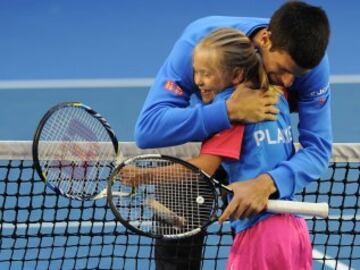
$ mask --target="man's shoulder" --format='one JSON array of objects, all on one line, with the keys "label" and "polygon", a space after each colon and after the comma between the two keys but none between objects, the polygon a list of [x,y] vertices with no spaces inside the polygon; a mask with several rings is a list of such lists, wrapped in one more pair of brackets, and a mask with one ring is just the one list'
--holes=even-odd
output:
[{"label": "man's shoulder", "polygon": [[211,16],[207,16],[199,18],[190,23],[189,26],[195,24],[202,24],[205,22],[209,22],[222,24],[235,23],[267,23],[269,22],[269,18],[255,17],[247,17],[227,16],[222,16],[215,15]]},{"label": "man's shoulder", "polygon": [[217,28],[226,27],[235,28],[247,33],[255,27],[267,25],[269,22],[269,18],[247,17],[220,16],[206,16],[208,17],[203,17],[196,20],[189,24],[184,31],[184,35],[191,35],[195,33],[208,33],[212,31]]},{"label": "man's shoulder", "polygon": [[323,92],[328,89],[329,85],[330,76],[328,56],[326,54],[318,66],[317,66],[304,76],[296,79],[293,85],[290,89],[290,91],[295,91],[304,96],[314,96],[317,92],[321,91]]}]

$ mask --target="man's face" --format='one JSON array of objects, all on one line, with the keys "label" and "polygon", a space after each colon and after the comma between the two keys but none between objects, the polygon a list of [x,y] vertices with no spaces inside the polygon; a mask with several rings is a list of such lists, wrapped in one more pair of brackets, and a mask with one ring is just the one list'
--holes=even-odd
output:
[{"label": "man's face", "polygon": [[270,82],[275,85],[279,85],[283,87],[287,88],[291,87],[296,77],[300,77],[306,74],[309,70],[302,68],[298,66],[287,52],[279,50],[275,51],[274,49],[272,52],[270,48],[265,48],[261,51],[264,67],[268,75]]},{"label": "man's face", "polygon": [[279,85],[283,87],[287,88],[291,87],[296,77],[301,77],[311,70],[302,68],[298,66],[289,54],[289,53],[284,50],[278,49],[272,49],[271,32],[263,28],[255,37],[255,42],[261,54],[263,60],[263,64],[269,78],[270,83],[275,85]]}]

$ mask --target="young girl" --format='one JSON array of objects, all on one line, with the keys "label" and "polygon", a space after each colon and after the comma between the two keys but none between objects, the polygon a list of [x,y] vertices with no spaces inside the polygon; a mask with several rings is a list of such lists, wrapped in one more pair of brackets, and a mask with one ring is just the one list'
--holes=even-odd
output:
[{"label": "young girl", "polygon": [[[263,67],[259,56],[249,38],[239,30],[223,28],[215,31],[206,36],[194,49],[193,56],[194,80],[198,88],[202,101],[207,104],[213,102],[223,102],[232,92],[234,86],[244,83],[254,88],[261,88],[269,94],[280,95],[278,105],[280,111],[277,121],[268,121],[255,124],[235,125],[230,129],[216,134],[204,142],[201,147],[200,156],[189,161],[193,164],[212,175],[221,163],[228,175],[230,183],[238,182],[255,178],[261,174],[274,168],[283,161],[288,160],[294,153],[291,129],[290,115],[287,100],[281,88],[269,85],[266,73]],[[310,239],[305,220],[294,215],[276,215],[263,211],[258,214],[248,213],[241,213],[245,218],[232,221],[232,226],[237,233],[228,260],[227,269],[312,269],[312,253]],[[280,198],[290,200],[293,198]]]},{"label": "young girl", "polygon": [[[252,43],[246,35],[235,29],[221,28],[211,33],[198,43],[193,52],[194,81],[199,89],[198,93],[204,103],[224,102],[231,94],[237,85],[244,84],[255,89],[260,88],[269,95],[279,95],[279,101],[277,105],[280,112],[276,121],[267,121],[254,124],[236,125],[209,138],[202,144],[199,156],[188,161],[211,175],[222,165],[227,173],[232,189],[238,188],[242,191],[246,191],[246,183],[250,181],[257,181],[257,177],[274,168],[284,161],[288,160],[295,153],[291,132],[291,125],[289,109],[285,94],[281,88],[270,85],[260,57]],[[232,220],[232,226],[236,233],[233,245],[228,260],[227,269],[231,270],[242,269],[312,269],[312,251],[310,239],[305,220],[297,216],[288,214],[272,214],[265,211],[267,200],[277,190],[269,189],[257,210],[247,210],[238,214],[241,218]],[[156,170],[150,169],[147,173],[150,180],[152,174],[156,174]],[[283,188],[293,182],[276,184]],[[287,189],[296,190],[296,187],[288,186]],[[291,200],[292,196],[280,199]],[[230,205],[233,198],[229,197]],[[137,181],[135,176],[131,181]]]}]

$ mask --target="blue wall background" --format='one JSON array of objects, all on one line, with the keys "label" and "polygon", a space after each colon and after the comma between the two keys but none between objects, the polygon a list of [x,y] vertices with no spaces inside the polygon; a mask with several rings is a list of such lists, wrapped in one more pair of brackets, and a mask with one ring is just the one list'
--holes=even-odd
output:
[{"label": "blue wall background", "polygon": [[[275,0],[270,1],[260,0],[246,1],[238,0],[220,1],[216,0],[198,1],[185,0],[181,1],[147,1],[135,0],[131,1],[65,0],[0,0],[0,81],[13,80],[78,79],[89,78],[133,78],[154,77],[157,71],[171,49],[173,44],[186,25],[197,18],[209,15],[251,16],[268,17],[285,1]],[[38,120],[50,106],[65,100],[79,100],[92,106],[106,116],[118,134],[120,140],[133,140],[133,126],[146,94],[147,89],[130,88],[126,91],[122,89],[93,89],[88,91],[71,89],[31,90],[13,90],[0,89],[0,140],[30,140]],[[318,0],[308,2],[323,7],[329,16],[332,27],[332,35],[328,52],[331,57],[331,75],[348,74],[360,74],[359,56],[360,40],[358,36],[360,1],[350,0],[341,2],[335,1]],[[360,114],[359,102],[360,98],[359,84],[333,85],[333,115],[334,135],[336,141],[360,141],[360,126],[353,117]],[[352,120],[352,125],[347,124],[347,119]]]},{"label": "blue wall background", "polygon": [[[270,1],[260,0],[247,1],[243,0],[220,1],[216,0],[198,1],[187,0],[175,1],[158,0],[154,1],[139,0],[125,1],[110,0],[104,1],[88,0],[0,0],[0,79],[21,79],[117,77],[153,77],[179,35],[187,24],[200,17],[210,15],[254,16],[267,17],[285,1],[274,0]],[[329,16],[332,27],[332,35],[329,49],[333,74],[360,74],[359,55],[353,52],[360,49],[360,39],[357,35],[359,24],[360,0],[334,1],[318,0],[307,2],[324,7]]]}]

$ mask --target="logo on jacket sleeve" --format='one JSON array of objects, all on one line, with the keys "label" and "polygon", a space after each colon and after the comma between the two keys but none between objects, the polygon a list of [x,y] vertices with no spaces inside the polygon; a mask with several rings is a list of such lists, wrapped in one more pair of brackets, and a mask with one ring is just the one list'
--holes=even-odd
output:
[{"label": "logo on jacket sleeve", "polygon": [[320,90],[313,91],[309,93],[309,96],[313,97],[316,96],[320,96],[326,93],[327,92],[328,92],[330,86],[330,82],[329,84],[328,82],[326,86],[319,89]]},{"label": "logo on jacket sleeve", "polygon": [[178,96],[183,96],[184,94],[184,92],[174,81],[168,80],[166,82],[165,80],[164,88],[169,91],[173,93]]}]

